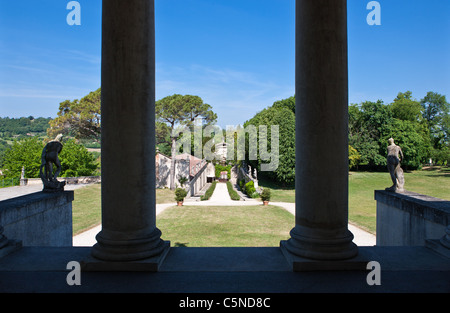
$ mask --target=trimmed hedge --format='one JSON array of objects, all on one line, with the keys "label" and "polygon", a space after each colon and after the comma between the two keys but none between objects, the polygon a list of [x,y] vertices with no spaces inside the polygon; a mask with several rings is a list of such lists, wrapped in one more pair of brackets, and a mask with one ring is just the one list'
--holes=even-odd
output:
[{"label": "trimmed hedge", "polygon": [[240,200],[240,196],[238,194],[234,189],[230,181],[227,181],[227,186],[228,192],[230,196],[231,199],[234,200]]},{"label": "trimmed hedge", "polygon": [[213,181],[211,185],[207,190],[203,196],[201,197],[201,201],[208,200],[209,200],[209,199],[212,195],[215,189],[217,182],[218,181]]}]

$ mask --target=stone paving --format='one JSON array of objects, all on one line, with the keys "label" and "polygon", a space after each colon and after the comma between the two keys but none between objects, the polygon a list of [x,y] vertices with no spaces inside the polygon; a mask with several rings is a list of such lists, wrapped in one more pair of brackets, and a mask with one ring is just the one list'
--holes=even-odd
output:
[{"label": "stone paving", "polygon": [[[2,188],[0,188],[0,201],[21,196],[32,193],[39,192],[43,190],[43,186],[41,182],[39,183],[35,183],[24,186],[17,186]],[[88,184],[67,184],[64,188],[64,190],[73,190],[81,188],[90,185]]]}]

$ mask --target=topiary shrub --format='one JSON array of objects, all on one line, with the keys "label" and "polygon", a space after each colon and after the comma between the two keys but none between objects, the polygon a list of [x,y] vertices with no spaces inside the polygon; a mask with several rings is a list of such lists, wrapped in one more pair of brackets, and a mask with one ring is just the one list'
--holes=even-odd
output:
[{"label": "topiary shrub", "polygon": [[175,191],[175,200],[178,201],[183,201],[187,194],[187,191],[185,189],[181,188],[177,188]]},{"label": "topiary shrub", "polygon": [[270,189],[266,188],[264,188],[261,193],[260,196],[261,200],[264,201],[270,201],[271,195]]},{"label": "topiary shrub", "polygon": [[249,182],[245,184],[245,193],[249,196],[251,197],[256,191],[255,186],[254,188],[254,183],[253,181],[249,181]]}]

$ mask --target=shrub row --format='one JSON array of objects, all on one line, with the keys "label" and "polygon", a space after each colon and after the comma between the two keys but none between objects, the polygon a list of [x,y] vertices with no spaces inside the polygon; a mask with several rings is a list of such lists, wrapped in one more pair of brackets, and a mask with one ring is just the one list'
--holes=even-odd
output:
[{"label": "shrub row", "polygon": [[240,196],[238,194],[234,189],[230,181],[227,181],[227,186],[228,192],[230,196],[231,199],[234,200],[240,200]]},{"label": "shrub row", "polygon": [[218,181],[213,181],[211,185],[207,190],[203,196],[201,197],[201,201],[208,200],[209,200],[209,199],[212,195],[215,189],[217,182]]}]

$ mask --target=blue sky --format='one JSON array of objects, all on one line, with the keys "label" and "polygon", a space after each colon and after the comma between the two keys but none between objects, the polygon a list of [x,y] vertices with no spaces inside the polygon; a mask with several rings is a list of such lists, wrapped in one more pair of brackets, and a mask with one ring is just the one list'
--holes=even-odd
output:
[{"label": "blue sky", "polygon": [[[275,101],[294,95],[294,50],[295,0],[155,0],[156,16],[156,100],[175,93],[199,95],[218,115],[218,124],[222,127],[241,124]],[[69,26],[66,21],[68,0],[0,0],[0,117],[36,116],[56,117],[60,101],[79,99],[100,87],[101,41],[101,0],[79,0],[81,7],[81,25]],[[429,90],[445,94],[450,101],[450,0],[379,0],[381,7],[381,25],[369,26],[366,21],[368,0],[348,0],[349,70],[349,102],[354,103],[381,100],[389,104],[399,92],[410,90],[419,101]]]}]

